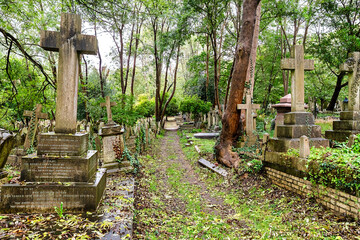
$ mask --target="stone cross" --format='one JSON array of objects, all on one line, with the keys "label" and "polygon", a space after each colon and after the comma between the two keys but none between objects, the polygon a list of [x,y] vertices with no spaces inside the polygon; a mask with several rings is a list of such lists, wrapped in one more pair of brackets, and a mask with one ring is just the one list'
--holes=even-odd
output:
[{"label": "stone cross", "polygon": [[349,57],[345,63],[340,65],[340,71],[343,72],[347,72],[348,74],[348,92],[349,96],[347,97],[349,98],[348,109],[350,111],[360,111],[360,98],[359,94],[360,88],[360,52],[349,53]]},{"label": "stone cross", "polygon": [[77,115],[78,83],[79,75],[79,64],[80,54],[88,54],[97,55],[97,40],[95,36],[85,35],[81,34],[81,19],[79,15],[66,13],[61,13],[61,19],[60,32],[48,31],[41,31],[41,37],[40,46],[44,49],[50,51],[59,51],[58,69],[56,111],[56,120],[55,133],[76,133]]},{"label": "stone cross", "polygon": [[25,139],[24,148],[27,149],[32,145],[35,139],[37,128],[38,123],[39,119],[48,119],[48,115],[47,113],[43,113],[41,112],[42,106],[41,104],[37,104],[35,110],[33,111],[29,111],[25,110],[23,114],[23,116],[27,117],[31,117],[28,128],[28,132]]},{"label": "stone cross", "polygon": [[248,136],[253,135],[254,126],[253,122],[253,118],[252,114],[253,110],[258,109],[260,109],[260,105],[258,104],[252,104],[251,95],[252,94],[247,94],[246,97],[246,104],[239,104],[237,105],[237,109],[240,110],[245,109],[246,111],[246,133]]},{"label": "stone cross", "polygon": [[304,112],[304,71],[309,71],[314,70],[314,60],[304,59],[304,52],[303,45],[296,45],[292,47],[291,54],[291,59],[282,59],[281,64],[281,70],[291,70],[291,92],[292,96],[291,101],[291,112]]},{"label": "stone cross", "polygon": [[107,111],[107,112],[108,123],[106,124],[113,124],[115,123],[112,118],[112,116],[111,107],[116,105],[116,103],[110,101],[110,97],[108,96],[105,97],[106,102],[105,103],[101,103],[100,106],[102,107],[106,107]]}]

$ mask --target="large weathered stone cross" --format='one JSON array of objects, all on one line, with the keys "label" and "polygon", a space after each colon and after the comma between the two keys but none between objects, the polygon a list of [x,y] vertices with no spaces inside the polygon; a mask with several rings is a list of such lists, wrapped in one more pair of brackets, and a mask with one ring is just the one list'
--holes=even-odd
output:
[{"label": "large weathered stone cross", "polygon": [[349,57],[346,62],[340,65],[340,71],[343,72],[347,72],[348,74],[348,85],[349,103],[348,105],[349,111],[360,111],[360,98],[359,94],[360,88],[360,71],[359,67],[360,63],[360,52],[354,52],[349,54]]},{"label": "large weathered stone cross", "polygon": [[48,115],[47,113],[43,113],[41,112],[42,108],[42,105],[41,104],[37,104],[35,110],[36,111],[31,111],[25,110],[23,114],[23,116],[31,118],[29,124],[28,128],[28,132],[26,136],[24,144],[24,148],[27,149],[32,145],[35,139],[37,128],[38,123],[39,119],[48,119]]},{"label": "large weathered stone cross", "polygon": [[81,34],[81,19],[79,15],[65,13],[61,13],[61,19],[60,32],[48,31],[41,31],[41,37],[40,46],[46,50],[59,52],[58,68],[56,112],[56,118],[55,133],[76,133],[77,115],[78,82],[79,76],[79,54],[97,54],[97,40],[95,36],[85,35]]},{"label": "large weathered stone cross", "polygon": [[292,47],[291,54],[291,59],[282,59],[281,64],[281,69],[286,70],[291,70],[291,112],[304,112],[304,71],[309,71],[314,70],[314,60],[304,59],[304,52],[303,45],[296,45]]},{"label": "large weathered stone cross", "polygon": [[254,126],[253,121],[253,114],[252,116],[253,110],[261,109],[259,104],[252,104],[251,95],[252,94],[247,94],[246,97],[246,103],[244,104],[237,104],[237,108],[238,110],[242,110],[245,109],[246,111],[246,134],[249,136],[253,135]]},{"label": "large weathered stone cross", "polygon": [[112,116],[111,107],[116,105],[116,103],[110,101],[110,97],[108,96],[105,97],[106,102],[105,103],[101,103],[100,106],[102,107],[106,107],[107,111],[107,112],[108,123],[106,124],[113,124],[115,123],[112,118]]}]

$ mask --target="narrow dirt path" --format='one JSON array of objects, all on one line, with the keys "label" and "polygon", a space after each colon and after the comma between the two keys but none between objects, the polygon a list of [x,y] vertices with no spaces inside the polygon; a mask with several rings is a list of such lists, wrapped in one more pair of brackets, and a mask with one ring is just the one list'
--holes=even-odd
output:
[{"label": "narrow dirt path", "polygon": [[[185,138],[180,138],[175,131],[167,131],[164,136],[156,140],[155,145],[148,155],[141,159],[142,169],[137,179],[135,188],[134,239],[359,239],[360,233],[359,224],[343,216],[338,216],[326,210],[311,199],[300,196],[280,189],[272,184],[261,175],[250,175],[246,178],[233,178],[229,180],[225,180],[220,176],[198,165],[199,155],[191,148],[182,148],[186,142]],[[198,142],[210,152],[215,142]]]},{"label": "narrow dirt path", "polygon": [[[190,163],[186,159],[180,145],[179,137],[175,131],[167,131],[165,137],[160,142],[160,153],[158,157],[162,160],[163,164],[163,168],[160,170],[164,172],[168,169],[175,164],[183,174],[181,177],[181,182],[185,183],[186,182],[192,185],[199,187],[200,194],[201,198],[200,201],[204,203],[203,211],[209,213],[214,213],[219,214],[218,209],[212,207],[221,207],[223,204],[223,200],[219,198],[213,197],[208,193],[208,190],[204,182],[200,180],[198,174],[194,170]],[[176,154],[176,158],[171,157]],[[211,208],[208,207],[211,206]]]}]

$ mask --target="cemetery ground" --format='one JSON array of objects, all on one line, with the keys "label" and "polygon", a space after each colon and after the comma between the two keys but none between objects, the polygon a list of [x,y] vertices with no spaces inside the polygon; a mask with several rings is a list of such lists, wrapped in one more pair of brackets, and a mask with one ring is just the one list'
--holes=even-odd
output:
[{"label": "cemetery ground", "polygon": [[[201,156],[195,151],[194,146],[184,147],[188,140],[180,133],[169,131],[159,141],[148,155],[141,161],[142,169],[137,178],[135,205],[135,221],[134,239],[141,239],[359,239],[360,233],[359,223],[348,217],[337,215],[318,204],[310,196],[305,198],[272,185],[262,174],[245,173],[241,175],[234,174],[227,180],[206,168],[201,167],[197,161],[202,157],[210,160],[212,157],[215,140],[192,139],[201,151]],[[186,136],[193,136],[190,132]]]},{"label": "cemetery ground", "polygon": [[[54,211],[46,214],[0,214],[0,239],[130,239],[131,230],[134,229],[132,239],[328,239],[359,239],[360,233],[359,222],[343,215],[337,215],[318,204],[310,196],[305,198],[275,186],[261,173],[255,173],[257,167],[247,168],[249,159],[244,161],[241,166],[248,171],[239,171],[240,174],[230,173],[228,180],[206,168],[201,167],[197,161],[202,157],[212,162],[215,140],[193,138],[193,133],[177,131],[167,131],[158,137],[140,159],[141,167],[133,182],[134,175],[130,173],[114,173],[108,175],[107,188],[97,213],[71,214],[59,206],[54,206]],[[3,181],[19,182],[17,168],[7,167],[10,176]],[[189,140],[185,137],[190,136],[195,145],[186,146]],[[198,146],[201,151],[200,155],[193,146]],[[254,148],[248,150],[254,153]]]}]

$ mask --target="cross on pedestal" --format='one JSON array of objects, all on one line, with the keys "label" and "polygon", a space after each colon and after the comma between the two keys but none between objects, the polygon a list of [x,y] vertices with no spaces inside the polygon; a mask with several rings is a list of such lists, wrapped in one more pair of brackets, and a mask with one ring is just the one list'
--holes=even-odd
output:
[{"label": "cross on pedestal", "polygon": [[360,52],[349,53],[349,57],[345,63],[340,65],[340,71],[343,72],[347,72],[348,74],[348,91],[349,97],[348,110],[351,111],[360,111],[360,98],[359,94],[360,88],[360,79],[358,71],[360,71],[359,67],[360,63]]},{"label": "cross on pedestal", "polygon": [[41,112],[42,106],[41,104],[37,104],[35,110],[33,111],[24,110],[23,116],[27,117],[31,117],[28,128],[28,132],[25,139],[24,148],[27,149],[32,145],[35,139],[37,128],[38,123],[39,119],[48,119],[48,115],[47,113],[43,113]]},{"label": "cross on pedestal", "polygon": [[304,52],[303,45],[296,45],[292,47],[291,54],[291,59],[282,59],[281,64],[281,70],[291,70],[291,92],[292,96],[291,101],[291,112],[304,112],[304,71],[309,71],[314,70],[314,60],[304,59]]},{"label": "cross on pedestal", "polygon": [[108,121],[107,125],[110,125],[115,124],[115,123],[112,118],[112,116],[111,107],[116,105],[116,103],[114,102],[110,102],[110,97],[108,96],[105,97],[106,102],[105,103],[101,103],[100,106],[102,107],[106,107],[107,111],[107,115]]},{"label": "cross on pedestal", "polygon": [[88,54],[97,55],[97,40],[95,36],[85,35],[81,34],[81,19],[79,15],[65,13],[61,13],[61,21],[60,32],[48,31],[41,31],[41,37],[40,46],[44,49],[50,51],[59,51],[58,69],[56,111],[56,120],[55,133],[76,133],[77,115],[78,82],[79,76],[79,54]]},{"label": "cross on pedestal", "polygon": [[247,94],[246,97],[246,104],[237,104],[237,110],[241,110],[245,109],[246,111],[246,134],[249,136],[253,135],[254,126],[253,121],[253,116],[252,114],[253,110],[261,109],[259,104],[252,104],[251,95],[252,94]]}]

